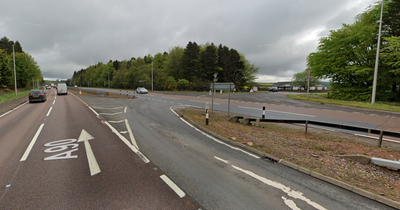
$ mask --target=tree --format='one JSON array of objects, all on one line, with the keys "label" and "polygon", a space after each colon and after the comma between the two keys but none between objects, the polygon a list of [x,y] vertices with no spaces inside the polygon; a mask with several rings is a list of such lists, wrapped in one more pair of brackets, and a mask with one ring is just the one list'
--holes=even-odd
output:
[{"label": "tree", "polygon": [[213,79],[213,74],[216,73],[220,73],[221,69],[221,68],[218,67],[218,48],[212,43],[212,44],[207,46],[204,51],[201,52],[200,57],[201,69],[196,76],[202,80],[208,81],[212,81]]},{"label": "tree", "polygon": [[[328,37],[321,38],[318,47],[318,51],[309,55],[307,59],[309,68],[313,69],[311,74],[316,77],[323,78],[330,78],[333,91],[332,90],[328,97],[349,100],[370,100],[372,89],[372,85],[377,38],[377,21],[379,17],[379,11],[375,7],[358,16],[355,23],[350,25],[344,24],[342,28],[336,31],[331,31]],[[383,71],[384,66],[381,66]]]},{"label": "tree", "polygon": [[181,62],[181,58],[183,54],[184,49],[182,47],[176,46],[177,47],[170,48],[168,56],[166,56],[165,63],[165,67],[164,67],[167,74],[174,77],[175,80],[177,80],[184,77],[183,76],[184,72],[182,70]]},{"label": "tree", "polygon": [[[292,82],[293,86],[304,88],[306,90],[308,87],[308,75],[307,71],[303,71],[295,74],[293,76]],[[320,82],[316,77],[310,76],[310,87],[314,87],[320,84]]]},{"label": "tree", "polygon": [[201,68],[199,60],[200,58],[200,49],[196,42],[189,42],[186,47],[184,51],[181,59],[181,63],[183,72],[182,78],[183,78],[189,81],[192,81],[195,76],[199,77],[200,73],[199,72]]}]

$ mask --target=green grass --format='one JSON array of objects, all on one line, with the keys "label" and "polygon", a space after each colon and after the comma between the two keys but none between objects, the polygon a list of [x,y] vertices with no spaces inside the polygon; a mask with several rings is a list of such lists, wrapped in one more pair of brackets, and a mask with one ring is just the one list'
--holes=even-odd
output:
[{"label": "green grass", "polygon": [[333,99],[326,98],[326,94],[310,94],[308,100],[306,94],[303,94],[299,95],[286,95],[286,97],[299,100],[312,101],[321,103],[341,105],[372,109],[380,110],[393,111],[400,112],[400,106],[392,105],[382,102],[376,102],[375,105],[371,105],[371,102],[350,101],[341,100]]},{"label": "green grass", "polygon": [[15,95],[15,91],[11,91],[7,93],[1,94],[0,97],[0,103],[4,103],[3,102],[17,98],[19,98],[25,96],[29,94],[31,90],[28,90],[24,91],[19,91],[17,92],[17,96]]}]

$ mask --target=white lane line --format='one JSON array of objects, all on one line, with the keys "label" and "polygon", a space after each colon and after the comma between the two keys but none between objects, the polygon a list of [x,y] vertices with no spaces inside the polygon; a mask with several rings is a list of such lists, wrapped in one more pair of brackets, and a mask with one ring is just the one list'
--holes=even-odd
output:
[{"label": "white lane line", "polygon": [[139,150],[138,146],[134,137],[128,121],[129,120],[125,119],[126,126],[131,140],[133,146],[134,146]]},{"label": "white lane line", "polygon": [[127,110],[127,107],[125,107],[124,112],[125,114]]},{"label": "white lane line", "polygon": [[145,163],[149,163],[151,161],[145,156],[135,147],[123,136],[112,126],[106,121],[105,123],[112,131],[114,133],[125,143],[128,147],[142,159]]},{"label": "white lane line", "polygon": [[46,115],[47,118],[49,116],[51,112],[53,107],[50,107],[50,108],[47,114]]},{"label": "white lane line", "polygon": [[325,208],[317,203],[314,202],[304,196],[302,192],[296,191],[293,190],[286,186],[282,184],[268,179],[264,177],[258,175],[252,172],[233,165],[232,166],[233,168],[246,174],[262,182],[263,183],[275,188],[281,190],[285,193],[290,197],[297,199],[299,199],[307,203],[313,207],[319,210],[326,210]]},{"label": "white lane line", "polygon": [[115,113],[100,113],[98,114],[105,115],[113,115],[122,114],[122,112],[117,112]]},{"label": "white lane line", "polygon": [[125,134],[129,132],[127,131],[120,131],[121,134]]},{"label": "white lane line", "polygon": [[89,109],[93,111],[96,115],[96,116],[100,116],[99,115],[94,109],[87,105]]},{"label": "white lane line", "polygon": [[92,108],[99,109],[121,109],[125,107],[94,107]]},{"label": "white lane line", "polygon": [[227,164],[229,164],[229,162],[228,161],[218,157],[214,156],[214,158],[218,160]]},{"label": "white lane line", "polygon": [[287,206],[293,210],[300,210],[302,209],[298,208],[294,201],[286,198],[287,197],[282,196],[281,198],[285,201],[284,202]]},{"label": "white lane line", "polygon": [[29,155],[39,135],[44,125],[44,123],[42,123],[34,136],[25,152],[22,157],[20,161],[21,162],[25,161]]},{"label": "white lane line", "polygon": [[[315,117],[317,116],[309,115],[301,114],[286,112],[279,111],[269,110],[264,110],[267,111],[286,114],[296,115],[303,116],[311,117]],[[249,107],[238,106],[241,108],[251,109],[258,110],[262,111],[262,109],[255,108]]]},{"label": "white lane line", "polygon": [[0,114],[0,118],[5,116],[10,113],[14,111],[27,104],[29,101],[27,101],[22,104],[7,112],[1,115]]},{"label": "white lane line", "polygon": [[56,104],[55,103],[55,100],[54,98],[52,105]]},{"label": "white lane line", "polygon": [[172,181],[165,175],[161,175],[160,178],[173,190],[174,190],[177,195],[181,198],[183,198],[185,195],[185,193]]},{"label": "white lane line", "polygon": [[190,100],[189,101],[203,103],[207,103],[203,101]]},{"label": "white lane line", "polygon": [[185,120],[183,118],[179,117],[179,115],[174,112],[170,106],[170,110],[176,115],[185,123],[196,130],[197,131],[209,138],[220,144],[224,145],[232,149],[243,152],[244,153],[255,158],[260,159],[260,157],[244,150],[240,148],[236,147],[224,142],[219,140],[208,134],[195,127]]},{"label": "white lane line", "polygon": [[[371,136],[360,134],[354,134],[354,135],[363,137],[375,139],[379,139],[379,137]],[[395,143],[400,143],[400,141],[393,140],[384,138],[382,138],[382,140]]]},{"label": "white lane line", "polygon": [[121,123],[125,121],[123,120],[119,120],[121,121],[107,121],[110,123]]},{"label": "white lane line", "polygon": [[168,101],[164,101],[162,102],[168,103]]}]

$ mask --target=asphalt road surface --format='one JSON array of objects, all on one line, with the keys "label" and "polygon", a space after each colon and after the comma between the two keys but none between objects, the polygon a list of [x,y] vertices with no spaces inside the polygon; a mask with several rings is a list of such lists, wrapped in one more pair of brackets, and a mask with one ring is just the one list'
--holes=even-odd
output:
[{"label": "asphalt road surface", "polygon": [[159,168],[151,162],[130,143],[115,134],[100,116],[96,116],[86,105],[72,95],[56,96],[53,89],[47,91],[48,95],[47,102],[41,103],[24,104],[16,110],[0,117],[0,209],[202,209],[202,206],[183,191]]},{"label": "asphalt road surface", "polygon": [[[272,163],[244,150],[224,143],[196,129],[175,114],[174,109],[183,107],[196,106],[188,103],[200,103],[193,100],[182,99],[177,96],[161,96],[152,94],[138,96],[134,99],[115,99],[78,96],[108,122],[112,124],[127,139],[130,135],[130,129],[140,151],[153,163],[162,170],[183,190],[206,209],[391,209],[391,208],[327,183],[281,165]],[[125,120],[129,122],[128,127]]]}]

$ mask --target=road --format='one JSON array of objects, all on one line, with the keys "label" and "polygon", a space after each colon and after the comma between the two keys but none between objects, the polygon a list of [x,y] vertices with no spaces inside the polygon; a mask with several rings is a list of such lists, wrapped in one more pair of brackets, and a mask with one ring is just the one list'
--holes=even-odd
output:
[{"label": "road", "polygon": [[56,96],[54,90],[48,90],[48,102],[27,104],[0,118],[0,181],[0,209],[147,209],[203,209],[201,205],[179,188],[175,184],[165,173],[129,143],[122,140],[109,128],[106,123],[78,99],[72,95]]},{"label": "road", "polygon": [[[342,209],[392,209],[385,206],[308,176],[278,164],[274,164],[243,150],[226,144],[194,128],[176,115],[173,110],[180,107],[196,106],[189,103],[201,103],[194,100],[184,99],[180,96],[165,96],[154,94],[141,95],[136,99],[115,99],[78,96],[92,107],[109,122],[114,122],[116,129],[123,131],[128,129],[122,120],[126,118],[128,120],[137,144],[141,151],[155,164],[159,167],[184,190],[207,209]],[[124,133],[126,137],[130,134]]]},{"label": "road", "polygon": [[182,99],[177,96],[143,95],[134,99],[118,99],[68,95],[56,97],[53,90],[48,95],[48,101],[44,103],[27,104],[0,118],[0,170],[0,184],[1,188],[0,209],[97,209],[101,208],[114,209],[393,209],[380,203],[368,199],[286,167],[263,159],[256,155],[225,143],[198,130],[176,115],[174,109],[181,107],[204,105],[201,101]]}]

